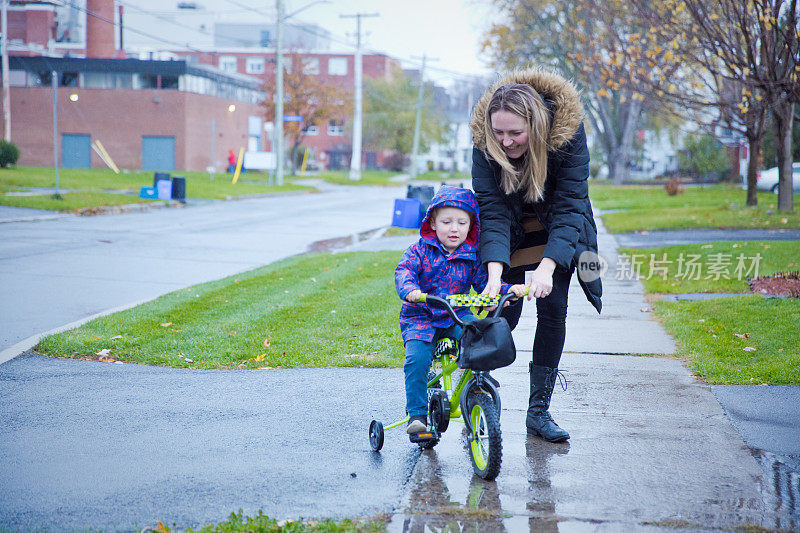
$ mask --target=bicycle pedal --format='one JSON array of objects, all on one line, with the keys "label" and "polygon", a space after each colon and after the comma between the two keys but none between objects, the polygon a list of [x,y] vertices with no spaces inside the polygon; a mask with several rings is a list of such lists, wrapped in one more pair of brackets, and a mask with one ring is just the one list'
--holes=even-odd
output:
[{"label": "bicycle pedal", "polygon": [[413,443],[427,442],[434,439],[438,438],[435,431],[429,431],[409,434],[410,441]]}]

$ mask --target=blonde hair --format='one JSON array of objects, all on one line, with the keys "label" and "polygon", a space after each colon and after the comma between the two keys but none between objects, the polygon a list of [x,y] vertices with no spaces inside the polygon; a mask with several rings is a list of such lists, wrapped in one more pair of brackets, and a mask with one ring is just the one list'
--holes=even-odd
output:
[{"label": "blonde hair", "polygon": [[[501,187],[507,195],[522,190],[525,201],[530,202],[540,201],[544,194],[544,186],[547,175],[547,158],[550,117],[549,112],[542,98],[529,84],[508,84],[500,87],[495,91],[488,105],[483,119],[487,153],[501,166]],[[516,165],[510,161],[494,133],[491,122],[492,115],[499,110],[507,111],[523,118],[528,128],[528,146],[520,162]]]}]

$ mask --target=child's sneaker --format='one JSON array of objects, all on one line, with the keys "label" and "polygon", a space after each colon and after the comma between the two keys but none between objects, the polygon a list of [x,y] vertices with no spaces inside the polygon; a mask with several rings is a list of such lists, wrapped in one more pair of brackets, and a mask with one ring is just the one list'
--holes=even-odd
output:
[{"label": "child's sneaker", "polygon": [[423,432],[427,430],[427,417],[424,415],[419,415],[415,416],[411,416],[408,424],[406,430],[408,434],[413,434]]}]

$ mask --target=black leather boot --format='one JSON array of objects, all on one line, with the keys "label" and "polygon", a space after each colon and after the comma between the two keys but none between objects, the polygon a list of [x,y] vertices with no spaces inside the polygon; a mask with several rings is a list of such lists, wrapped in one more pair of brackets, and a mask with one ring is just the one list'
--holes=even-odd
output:
[{"label": "black leather boot", "polygon": [[551,397],[558,374],[558,369],[544,366],[534,365],[531,361],[529,365],[530,379],[530,390],[529,405],[526,420],[527,432],[541,437],[550,442],[561,442],[570,438],[569,433],[558,426],[554,421],[548,411]]}]

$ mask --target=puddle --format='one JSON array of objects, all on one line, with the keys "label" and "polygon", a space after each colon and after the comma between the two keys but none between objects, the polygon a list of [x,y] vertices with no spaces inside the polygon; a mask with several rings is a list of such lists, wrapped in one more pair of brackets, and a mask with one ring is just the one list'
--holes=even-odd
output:
[{"label": "puddle", "polygon": [[780,455],[760,450],[754,448],[753,455],[765,474],[763,491],[764,499],[767,509],[774,512],[775,523],[770,525],[776,529],[794,531],[800,528],[800,456]]},{"label": "puddle", "polygon": [[307,253],[322,253],[331,252],[344,249],[364,241],[379,237],[386,231],[387,227],[382,227],[346,236],[316,241],[308,246]]}]

